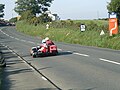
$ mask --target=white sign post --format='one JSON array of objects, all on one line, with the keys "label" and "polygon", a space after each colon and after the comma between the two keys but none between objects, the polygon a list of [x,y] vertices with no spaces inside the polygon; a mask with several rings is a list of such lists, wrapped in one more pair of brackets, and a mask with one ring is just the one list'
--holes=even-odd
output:
[{"label": "white sign post", "polygon": [[47,24],[46,27],[46,29],[49,29],[49,24]]},{"label": "white sign post", "polygon": [[104,34],[105,36],[105,32],[102,30],[100,34],[101,38],[101,42]]}]

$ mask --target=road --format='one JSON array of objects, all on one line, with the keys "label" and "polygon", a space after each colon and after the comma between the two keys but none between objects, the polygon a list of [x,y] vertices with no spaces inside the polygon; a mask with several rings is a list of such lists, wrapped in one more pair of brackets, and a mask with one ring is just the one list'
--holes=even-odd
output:
[{"label": "road", "polygon": [[2,76],[0,73],[1,78],[0,76],[0,81],[2,77],[2,84],[0,88],[0,90],[57,90],[51,83],[46,80],[43,80],[43,76],[33,70],[33,68],[30,68],[30,66],[26,64],[23,60],[14,53],[11,52],[11,50],[4,46],[3,47],[0,43],[0,50],[2,50],[2,55],[4,56],[5,60],[5,61],[7,64],[6,68],[5,66],[2,73]]},{"label": "road", "polygon": [[18,54],[22,57],[28,62],[32,64],[38,70],[50,80],[57,86],[61,89],[64,90],[120,90],[120,51],[113,50],[109,49],[105,49],[101,48],[84,46],[79,45],[69,44],[59,42],[55,42],[59,49],[59,54],[56,56],[45,57],[39,58],[32,58],[29,54],[29,49],[33,46],[37,46],[41,41],[39,38],[26,35],[23,34],[18,32],[13,28],[15,27],[5,27],[0,29],[0,43],[1,43],[8,46],[9,47]]}]

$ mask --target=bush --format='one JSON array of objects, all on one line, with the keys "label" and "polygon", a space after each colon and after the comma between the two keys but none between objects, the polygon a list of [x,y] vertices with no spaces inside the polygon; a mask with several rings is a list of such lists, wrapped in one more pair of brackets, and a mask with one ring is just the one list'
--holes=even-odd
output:
[{"label": "bush", "polygon": [[34,17],[30,19],[29,22],[29,23],[34,25],[37,26],[37,23],[38,25],[40,21],[38,17]]}]

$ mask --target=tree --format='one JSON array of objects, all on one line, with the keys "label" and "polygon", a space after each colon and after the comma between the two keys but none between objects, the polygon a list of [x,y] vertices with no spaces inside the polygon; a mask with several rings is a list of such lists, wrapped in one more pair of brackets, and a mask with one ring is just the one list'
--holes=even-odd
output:
[{"label": "tree", "polygon": [[4,15],[4,11],[5,5],[4,4],[0,4],[0,17],[3,17]]},{"label": "tree", "polygon": [[108,3],[107,8],[109,12],[113,12],[117,13],[118,19],[120,19],[120,0],[112,0],[110,1],[112,2]]},{"label": "tree", "polygon": [[49,14],[45,14],[43,13],[39,18],[41,22],[42,23],[51,22],[53,20],[47,15]]},{"label": "tree", "polygon": [[38,14],[42,13],[48,10],[48,7],[50,7],[50,3],[51,4],[53,0],[17,0],[16,3],[15,12],[16,12],[20,15],[22,15],[22,13],[27,11],[31,11],[31,13],[35,16]]},{"label": "tree", "polygon": [[24,12],[21,14],[21,19],[24,20],[29,20],[33,18],[35,16],[33,15],[31,10],[28,10]]}]

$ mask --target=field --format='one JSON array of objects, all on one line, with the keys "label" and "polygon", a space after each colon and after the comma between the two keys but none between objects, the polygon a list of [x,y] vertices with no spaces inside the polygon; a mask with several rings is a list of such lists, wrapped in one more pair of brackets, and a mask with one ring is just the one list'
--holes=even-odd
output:
[{"label": "field", "polygon": [[[120,34],[111,36],[109,36],[108,25],[108,21],[102,20],[61,20],[63,21],[59,21],[48,23],[49,25],[49,29],[46,29],[46,25],[47,23],[35,25],[24,22],[26,21],[21,21],[17,22],[16,27],[18,31],[25,33],[29,35],[36,36],[41,38],[45,38],[47,36],[54,41],[64,42],[68,43],[77,44],[88,46],[92,46],[105,48],[109,48],[119,50],[120,48]],[[81,32],[80,29],[80,24],[85,24],[86,26],[86,30],[85,32]],[[105,35],[100,36],[100,34],[102,30],[105,32]]]}]

